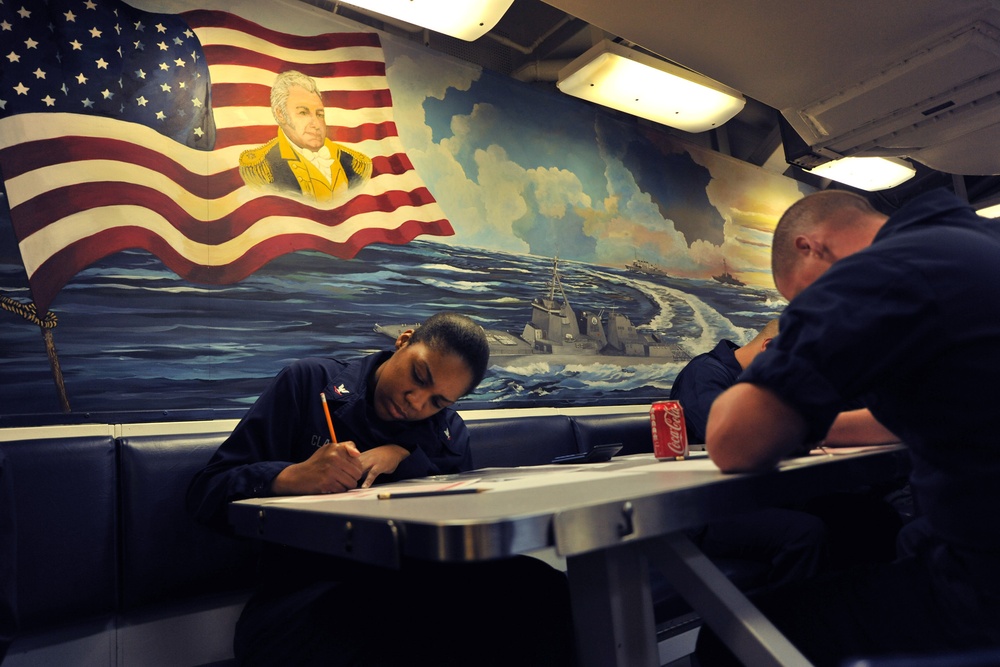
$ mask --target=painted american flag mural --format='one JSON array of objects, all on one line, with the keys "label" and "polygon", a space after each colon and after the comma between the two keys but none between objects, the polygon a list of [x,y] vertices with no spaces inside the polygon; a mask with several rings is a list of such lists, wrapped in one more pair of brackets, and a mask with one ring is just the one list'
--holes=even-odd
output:
[{"label": "painted american flag mural", "polygon": [[[91,263],[126,248],[144,248],[176,273],[189,281],[221,285],[239,281],[277,256],[301,250],[314,250],[347,259],[370,243],[404,244],[420,235],[451,235],[452,227],[407,158],[394,124],[382,50],[377,33],[348,32],[306,36],[276,32],[228,12],[197,10],[174,15],[150,14],[113,0],[0,1],[0,164],[14,228],[37,310],[44,314],[67,281]],[[245,187],[237,169],[241,152],[267,143],[277,133],[268,95],[277,73],[294,69],[313,77],[322,93],[330,138],[372,158],[371,181],[328,204]]]}]

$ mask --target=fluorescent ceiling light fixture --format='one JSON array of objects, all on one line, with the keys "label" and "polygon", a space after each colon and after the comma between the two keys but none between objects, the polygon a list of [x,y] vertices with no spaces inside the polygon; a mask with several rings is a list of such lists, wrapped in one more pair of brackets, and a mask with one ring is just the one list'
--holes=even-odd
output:
[{"label": "fluorescent ceiling light fixture", "polygon": [[996,205],[989,206],[982,208],[976,210],[979,216],[990,218],[996,218],[1000,217],[1000,204],[994,204]]},{"label": "fluorescent ceiling light fixture", "polygon": [[720,126],[737,114],[746,104],[741,93],[724,85],[678,66],[605,39],[577,58],[559,72],[557,87],[563,92],[589,101],[692,133],[702,132]]},{"label": "fluorescent ceiling light fixture", "polygon": [[345,0],[342,4],[356,7],[467,41],[474,41],[493,28],[512,4],[514,0]]},{"label": "fluorescent ceiling light fixture", "polygon": [[906,160],[890,157],[844,157],[818,166],[808,171],[813,174],[868,191],[876,191],[891,188],[912,178],[916,172],[915,168]]}]

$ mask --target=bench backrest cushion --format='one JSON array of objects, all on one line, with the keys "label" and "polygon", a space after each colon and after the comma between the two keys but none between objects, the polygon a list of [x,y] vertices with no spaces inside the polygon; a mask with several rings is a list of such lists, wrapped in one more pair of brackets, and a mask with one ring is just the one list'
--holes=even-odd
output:
[{"label": "bench backrest cushion", "polygon": [[556,456],[578,452],[570,419],[562,414],[513,418],[492,418],[466,421],[470,431],[473,464],[475,468],[538,465],[548,463]]},{"label": "bench backrest cushion", "polygon": [[129,437],[119,439],[122,491],[121,526],[122,558],[122,606],[125,611],[146,604],[194,595],[204,595],[244,589],[252,586],[259,544],[255,541],[226,536],[197,523],[186,511],[185,498],[188,485],[194,474],[204,466],[227,434],[197,434]]},{"label": "bench backrest cushion", "polygon": [[597,415],[578,415],[573,418],[573,427],[580,451],[588,451],[596,445],[621,442],[623,447],[618,455],[649,453],[653,451],[650,419],[648,413]]},{"label": "bench backrest cushion", "polygon": [[109,435],[0,442],[0,448],[9,467],[16,521],[14,529],[16,544],[16,590],[18,613],[22,633],[82,618],[95,618],[114,613],[117,598],[116,577],[116,472],[114,439]]}]

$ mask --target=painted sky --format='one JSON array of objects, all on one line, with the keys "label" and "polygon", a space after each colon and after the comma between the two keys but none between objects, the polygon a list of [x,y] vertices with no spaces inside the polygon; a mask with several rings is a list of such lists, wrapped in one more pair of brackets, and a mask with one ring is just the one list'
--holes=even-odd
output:
[{"label": "painted sky", "polygon": [[807,191],[796,181],[681,141],[663,132],[647,131],[582,102],[390,40],[384,40],[397,123],[411,159],[456,229],[456,235],[444,242],[566,258],[616,267],[643,258],[680,277],[707,278],[722,271],[724,258],[730,270],[749,284],[770,287],[769,252],[771,232],[783,210]]}]

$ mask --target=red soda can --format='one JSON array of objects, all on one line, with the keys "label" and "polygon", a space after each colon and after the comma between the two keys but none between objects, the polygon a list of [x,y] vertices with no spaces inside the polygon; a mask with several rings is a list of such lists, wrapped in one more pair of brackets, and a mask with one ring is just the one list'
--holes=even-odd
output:
[{"label": "red soda can", "polygon": [[688,456],[689,448],[683,409],[679,401],[673,400],[655,402],[651,405],[650,414],[654,455],[661,460],[682,460]]}]

